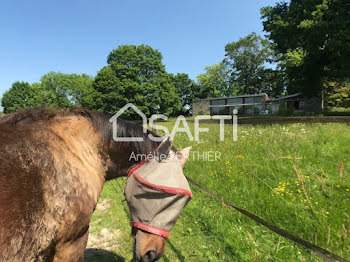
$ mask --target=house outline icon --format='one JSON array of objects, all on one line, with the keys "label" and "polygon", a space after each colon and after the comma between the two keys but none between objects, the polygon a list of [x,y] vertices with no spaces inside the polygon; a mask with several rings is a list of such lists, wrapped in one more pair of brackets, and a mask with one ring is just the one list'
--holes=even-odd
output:
[{"label": "house outline icon", "polygon": [[123,107],[115,114],[110,118],[109,122],[113,123],[112,124],[113,134],[113,139],[117,142],[142,142],[144,138],[140,137],[118,137],[117,134],[117,120],[127,109],[131,108],[139,115],[140,115],[143,121],[143,133],[147,133],[147,118],[145,114],[133,104],[132,103],[128,103]]}]

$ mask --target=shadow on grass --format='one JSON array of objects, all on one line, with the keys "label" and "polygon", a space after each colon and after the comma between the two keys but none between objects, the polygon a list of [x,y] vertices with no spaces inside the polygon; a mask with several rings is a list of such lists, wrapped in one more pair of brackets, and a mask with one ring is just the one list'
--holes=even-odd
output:
[{"label": "shadow on grass", "polygon": [[125,262],[125,259],[122,257],[112,252],[105,250],[101,249],[89,248],[85,250],[84,254],[84,258],[83,262]]},{"label": "shadow on grass", "polygon": [[179,261],[184,262],[185,260],[185,258],[179,250],[172,244],[170,240],[167,240],[168,245],[169,245],[172,250],[176,255]]}]

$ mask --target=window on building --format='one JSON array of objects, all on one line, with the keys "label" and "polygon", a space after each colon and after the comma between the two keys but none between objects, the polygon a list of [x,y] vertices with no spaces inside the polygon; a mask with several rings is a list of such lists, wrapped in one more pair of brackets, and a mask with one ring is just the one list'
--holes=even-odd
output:
[{"label": "window on building", "polygon": [[247,115],[253,115],[254,112],[253,107],[254,106],[249,105],[248,106],[244,106],[244,114]]},{"label": "window on building", "polygon": [[294,109],[299,110],[305,109],[304,108],[305,104],[304,106],[304,100],[297,100],[299,101],[294,101]]},{"label": "window on building", "polygon": [[232,105],[239,104],[243,104],[243,98],[232,98],[227,100],[227,104]]},{"label": "window on building", "polygon": [[229,114],[231,115],[233,114],[233,110],[237,110],[238,114],[243,114],[243,107],[242,105],[239,105],[235,106],[230,106],[229,109]]},{"label": "window on building", "polygon": [[225,105],[225,99],[218,99],[216,100],[211,100],[211,105]]},{"label": "window on building", "polygon": [[264,97],[260,96],[254,98],[254,103],[264,103],[262,102],[266,99]]},{"label": "window on building", "polygon": [[253,104],[254,102],[254,97],[246,97],[245,100],[245,104]]},{"label": "window on building", "polygon": [[214,115],[227,115],[229,112],[229,108],[227,107],[212,107],[211,110],[211,114]]},{"label": "window on building", "polygon": [[260,113],[263,109],[263,105],[256,105],[253,107],[254,113],[254,115],[259,115]]}]

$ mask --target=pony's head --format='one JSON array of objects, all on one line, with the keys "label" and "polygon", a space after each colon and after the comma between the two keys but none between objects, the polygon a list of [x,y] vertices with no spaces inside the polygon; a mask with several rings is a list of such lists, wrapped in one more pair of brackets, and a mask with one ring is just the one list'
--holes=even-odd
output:
[{"label": "pony's head", "polygon": [[165,239],[169,236],[169,232],[176,222],[181,212],[192,196],[187,180],[183,173],[182,169],[188,157],[191,148],[187,148],[177,152],[173,149],[170,136],[158,146],[153,159],[142,162],[132,169],[129,173],[125,190],[126,199],[129,207],[133,229],[132,232],[135,238],[134,245],[134,260],[144,262],[156,261],[163,255],[165,247]]}]

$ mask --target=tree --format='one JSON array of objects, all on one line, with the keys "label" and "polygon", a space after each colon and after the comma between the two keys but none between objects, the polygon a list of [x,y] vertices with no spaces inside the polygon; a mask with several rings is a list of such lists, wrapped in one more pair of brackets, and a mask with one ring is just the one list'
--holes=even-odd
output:
[{"label": "tree", "polygon": [[335,82],[333,81],[325,83],[326,87],[326,92],[325,96],[326,96],[325,102],[327,107],[350,107],[350,84],[349,80],[345,81],[339,82],[341,81]]},{"label": "tree", "polygon": [[252,33],[247,36],[238,40],[239,41],[230,43],[225,46],[225,56],[224,63],[228,68],[230,73],[231,79],[230,78],[231,83],[235,83],[238,88],[237,93],[240,94],[254,94],[260,92],[262,77],[265,76],[265,64],[272,59],[273,52],[271,51],[269,41],[254,33]]},{"label": "tree", "polygon": [[15,82],[9,90],[4,93],[1,102],[4,112],[5,113],[9,113],[21,109],[28,107],[35,107],[37,104],[40,97],[38,95],[40,91],[40,85],[34,84],[36,85],[31,85],[26,82]]},{"label": "tree", "polygon": [[222,63],[218,63],[210,66],[206,66],[205,69],[206,72],[203,74],[199,74],[197,77],[200,89],[200,97],[203,98],[216,97],[234,95],[234,91],[230,82],[229,72],[226,66]]},{"label": "tree", "polygon": [[284,74],[279,68],[275,69],[268,68],[263,70],[260,73],[260,79],[259,83],[260,87],[259,93],[265,93],[272,97],[279,97],[284,93],[285,89],[285,78]]},{"label": "tree", "polygon": [[350,2],[347,0],[291,0],[290,3],[282,2],[277,4],[273,7],[266,7],[261,10],[264,28],[273,44],[275,51],[283,57],[285,70],[287,77],[288,90],[301,91],[306,95],[310,96],[319,95],[325,82],[331,79],[344,79],[350,75],[350,21],[349,17],[350,7]]},{"label": "tree", "polygon": [[19,109],[30,107],[52,106],[59,107],[86,106],[88,105],[88,100],[87,98],[88,94],[92,92],[92,78],[84,74],[80,75],[76,74],[67,74],[52,72],[50,72],[42,77],[40,83],[35,83],[31,85],[26,82],[16,82],[12,85],[11,89],[4,93],[2,100],[2,104],[5,113],[13,112]]},{"label": "tree", "polygon": [[182,107],[179,113],[180,114],[184,115],[188,115],[190,112],[192,104],[192,101],[197,98],[200,98],[200,91],[199,86],[196,82],[191,79],[190,79],[188,75],[183,73],[179,73],[175,75],[172,75],[172,81],[175,87],[175,90],[181,101]]},{"label": "tree", "polygon": [[[181,110],[181,102],[179,96],[176,92],[172,77],[165,71],[165,67],[162,62],[162,56],[160,52],[151,48],[150,46],[142,45],[138,46],[130,45],[123,45],[114,50],[108,55],[107,60],[108,65],[100,70],[97,75],[93,84],[94,91],[85,99],[92,109],[112,114],[116,112],[127,103],[133,103],[144,113],[148,116],[154,114],[174,115]],[[134,118],[138,116],[134,112],[128,111],[122,116],[125,118]]]},{"label": "tree", "polygon": [[42,99],[41,105],[50,106],[65,107],[82,106],[86,106],[85,98],[88,94],[92,92],[92,87],[93,79],[89,76],[85,74],[80,75],[76,74],[67,74],[54,72],[50,72],[41,77]]}]

